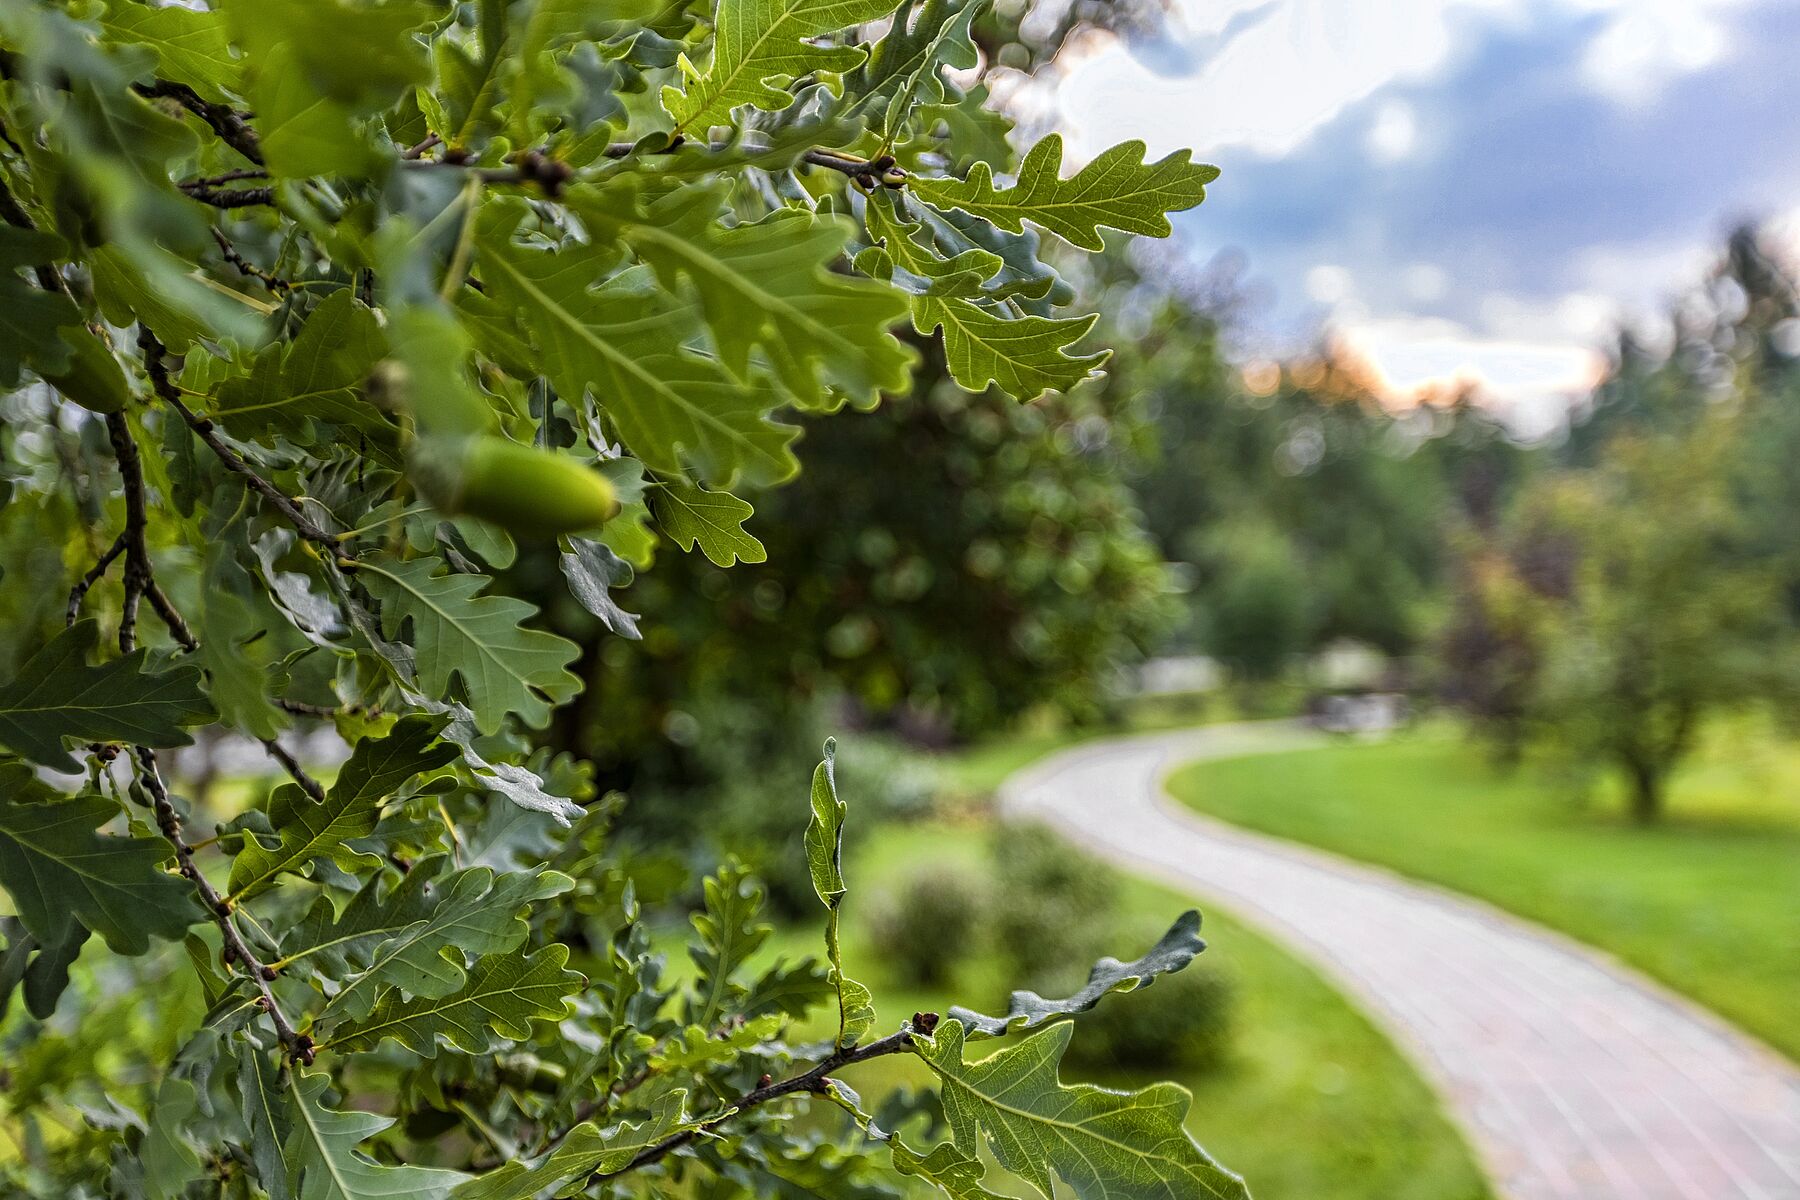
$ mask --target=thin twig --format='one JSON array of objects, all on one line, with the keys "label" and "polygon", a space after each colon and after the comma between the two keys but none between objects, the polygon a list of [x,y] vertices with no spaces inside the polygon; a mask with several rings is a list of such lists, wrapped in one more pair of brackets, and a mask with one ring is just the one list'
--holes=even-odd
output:
[{"label": "thin twig", "polygon": [[177,186],[189,198],[216,208],[225,209],[270,205],[274,204],[275,192],[273,187],[260,187],[239,189],[217,188],[198,182],[184,182]]},{"label": "thin twig", "polygon": [[442,144],[442,139],[437,133],[430,133],[426,138],[414,145],[402,151],[400,157],[404,160],[418,160],[425,152]]},{"label": "thin twig", "polygon": [[273,738],[260,739],[266,750],[287,772],[293,779],[313,800],[322,802],[325,798],[325,789],[303,769],[296,758]]},{"label": "thin twig", "polygon": [[314,704],[282,698],[276,698],[274,703],[289,714],[324,719],[336,718],[340,713],[356,711],[355,706],[331,706]]},{"label": "thin twig", "polygon": [[146,98],[170,98],[209,125],[220,138],[246,158],[259,166],[264,164],[257,132],[248,124],[247,115],[225,105],[208,102],[187,85],[167,80],[158,79],[149,84],[134,85],[134,90]]},{"label": "thin twig", "polygon": [[829,1073],[848,1065],[909,1050],[915,1028],[928,1033],[937,1023],[937,1014],[919,1014],[895,1033],[862,1046],[837,1049],[806,1071],[784,1080],[761,1084],[730,1104],[720,1115],[646,1148],[621,1168],[610,1172],[595,1172],[587,1182],[592,1183],[626,1174],[654,1163],[744,1112],[778,1098],[797,1093],[823,1093],[830,1085]]},{"label": "thin twig", "polygon": [[94,564],[71,589],[66,612],[66,625],[72,625],[78,617],[81,605],[87,593],[99,579],[103,577],[110,565],[125,550],[125,536],[122,532],[114,540],[109,549],[100,556]]},{"label": "thin twig", "polygon": [[263,270],[245,259],[228,237],[216,227],[211,227],[210,231],[226,262],[236,268],[241,275],[258,280],[274,294],[283,295],[293,290],[293,283]]},{"label": "thin twig", "polygon": [[[226,963],[239,962],[261,992],[263,1010],[269,1014],[284,1050],[296,1061],[311,1062],[313,1051],[311,1039],[297,1033],[281,1009],[270,985],[277,973],[262,964],[239,935],[230,908],[194,862],[191,847],[184,841],[182,822],[161,775],[154,749],[140,745],[132,747],[141,783],[149,793],[159,829],[173,846],[181,874],[192,882],[206,910],[220,929],[223,943],[222,956]],[[146,540],[147,516],[141,463],[131,430],[120,412],[106,415],[107,429],[124,484],[127,526],[121,536],[125,558],[125,601],[119,636],[120,652],[130,654],[135,648],[135,617],[140,596],[150,594],[154,606],[160,594],[149,559]],[[171,628],[191,651],[198,646],[170,605],[164,620],[174,619]]]},{"label": "thin twig", "polygon": [[124,540],[124,596],[118,635],[120,653],[129,654],[136,646],[136,622],[140,600],[153,580],[145,537],[147,514],[141,463],[135,441],[122,411],[106,414],[105,423],[123,483],[126,509],[126,526],[121,536]]},{"label": "thin twig", "polygon": [[303,538],[330,549],[335,559],[339,546],[338,539],[307,517],[294,500],[261,476],[219,436],[211,420],[198,416],[182,402],[180,391],[169,375],[164,347],[147,327],[140,326],[139,343],[144,352],[146,368],[157,395],[176,412],[213,452],[228,469],[244,478],[247,485],[267,499],[287,520]]},{"label": "thin twig", "polygon": [[241,937],[232,916],[232,911],[194,861],[191,847],[183,840],[181,820],[160,774],[154,750],[140,746],[134,748],[142,783],[151,796],[159,829],[174,847],[180,872],[193,883],[202,903],[222,933],[222,958],[228,966],[238,963],[259,989],[262,1010],[270,1017],[284,1051],[295,1061],[311,1064],[315,1050],[311,1038],[297,1032],[281,1008],[270,984],[278,972],[262,963]]}]

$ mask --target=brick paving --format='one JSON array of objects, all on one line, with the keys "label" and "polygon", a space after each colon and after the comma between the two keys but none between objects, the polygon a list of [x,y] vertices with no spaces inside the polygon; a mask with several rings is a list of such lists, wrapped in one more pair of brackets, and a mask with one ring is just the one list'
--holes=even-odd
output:
[{"label": "brick paving", "polygon": [[1315,850],[1200,817],[1166,797],[1161,783],[1168,770],[1192,760],[1304,746],[1316,737],[1294,726],[1260,722],[1091,743],[1046,760],[1006,781],[1001,798],[1006,812],[1047,820],[1088,850],[1220,904],[1259,926],[1310,961],[1359,1003],[1434,1084],[1502,1196],[1512,1200],[1800,1200],[1800,1072],[1770,1049],[1591,948],[1475,901]]}]

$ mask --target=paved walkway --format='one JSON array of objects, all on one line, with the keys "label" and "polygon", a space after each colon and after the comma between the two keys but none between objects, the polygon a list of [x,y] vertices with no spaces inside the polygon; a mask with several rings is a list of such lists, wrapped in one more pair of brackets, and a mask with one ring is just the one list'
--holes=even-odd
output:
[{"label": "paved walkway", "polygon": [[1327,854],[1200,817],[1164,795],[1163,775],[1187,761],[1303,746],[1315,737],[1295,727],[1266,722],[1092,743],[1052,757],[1008,780],[1001,794],[1007,812],[1045,819],[1093,852],[1230,908],[1302,954],[1359,1001],[1436,1086],[1502,1195],[1512,1200],[1793,1200],[1800,1197],[1800,1072],[1763,1046],[1591,949],[1483,904]]}]

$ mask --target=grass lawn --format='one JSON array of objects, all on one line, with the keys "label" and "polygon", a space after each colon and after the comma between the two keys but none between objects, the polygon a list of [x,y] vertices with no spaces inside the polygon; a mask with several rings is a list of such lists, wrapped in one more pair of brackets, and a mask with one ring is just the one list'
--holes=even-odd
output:
[{"label": "grass lawn", "polygon": [[1604,790],[1586,803],[1573,799],[1571,786],[1533,768],[1501,772],[1451,727],[1437,726],[1385,743],[1342,746],[1191,764],[1169,781],[1173,794],[1200,812],[1378,864],[1477,896],[1609,951],[1727,1017],[1792,1057],[1800,1056],[1800,748],[1747,721],[1719,728],[1675,781],[1668,813],[1660,827],[1639,828],[1627,823],[1617,795]]},{"label": "grass lawn", "polygon": [[[1303,964],[1220,912],[1205,915],[1206,960],[1236,983],[1234,1053],[1226,1067],[1203,1073],[1174,1073],[1196,1095],[1189,1122],[1199,1141],[1226,1166],[1245,1175],[1258,1200],[1476,1200],[1491,1196],[1462,1141],[1421,1079],[1360,1013]],[[873,986],[884,1026],[922,1008],[940,1011],[955,1002],[982,1007],[1000,1000],[1005,984],[979,963],[940,995],[902,986],[881,969],[882,955],[862,919],[882,897],[922,864],[955,861],[978,870],[990,852],[990,829],[982,822],[864,828],[859,836],[853,821],[850,834],[844,958],[852,974]],[[1190,902],[1159,886],[1128,880],[1120,899],[1133,944],[1118,949],[1127,958],[1147,947]],[[889,1086],[926,1082],[922,1069],[906,1058],[876,1060],[845,1072],[872,1104]],[[817,930],[783,930],[771,951],[790,954],[816,952]],[[1111,1086],[1142,1086],[1152,1080],[1111,1074],[1091,1078]]]}]

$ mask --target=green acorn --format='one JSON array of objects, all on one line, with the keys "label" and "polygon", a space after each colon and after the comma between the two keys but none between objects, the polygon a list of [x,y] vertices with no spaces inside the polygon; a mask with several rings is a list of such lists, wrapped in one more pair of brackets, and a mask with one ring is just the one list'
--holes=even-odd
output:
[{"label": "green acorn", "polygon": [[463,437],[424,436],[415,443],[409,458],[409,474],[426,500],[446,515],[466,514],[490,520],[516,534],[547,537],[598,527],[621,509],[611,481],[565,455],[539,450],[495,435],[480,434]]},{"label": "green acorn", "polygon": [[58,332],[71,351],[68,365],[58,373],[39,371],[42,378],[68,399],[97,413],[108,414],[123,410],[131,393],[126,378],[115,357],[100,339],[84,327],[72,325],[63,327]]}]

